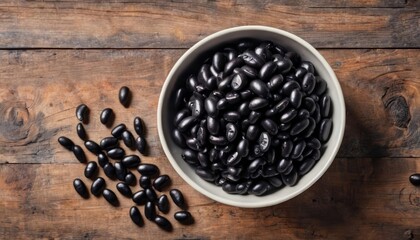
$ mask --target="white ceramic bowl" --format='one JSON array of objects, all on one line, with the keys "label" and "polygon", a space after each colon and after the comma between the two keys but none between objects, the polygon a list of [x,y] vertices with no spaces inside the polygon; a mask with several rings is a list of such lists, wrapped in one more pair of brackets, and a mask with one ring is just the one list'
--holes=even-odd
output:
[{"label": "white ceramic bowl", "polygon": [[[330,66],[324,58],[317,50],[304,40],[288,32],[274,28],[262,26],[241,26],[220,31],[209,36],[203,39],[186,51],[173,67],[167,77],[162,88],[157,111],[157,123],[159,136],[162,147],[169,161],[178,174],[191,186],[198,191],[208,197],[216,201],[233,206],[249,208],[265,207],[275,205],[288,200],[298,195],[307,189],[317,181],[325,172],[333,161],[342,141],[345,125],[345,103],[340,85],[333,71]],[[174,91],[186,81],[179,77],[196,69],[191,69],[191,65],[195,63],[198,57],[219,45],[237,40],[242,38],[253,38],[263,40],[268,40],[281,45],[296,52],[305,60],[311,61],[314,65],[319,75],[327,81],[329,94],[332,100],[333,112],[333,130],[330,139],[322,156],[313,169],[301,178],[296,186],[292,187],[285,187],[271,194],[263,196],[243,195],[234,195],[224,192],[222,188],[205,181],[200,178],[194,171],[181,157],[181,149],[172,141],[171,132],[173,128],[173,117],[174,113],[173,98]]]}]

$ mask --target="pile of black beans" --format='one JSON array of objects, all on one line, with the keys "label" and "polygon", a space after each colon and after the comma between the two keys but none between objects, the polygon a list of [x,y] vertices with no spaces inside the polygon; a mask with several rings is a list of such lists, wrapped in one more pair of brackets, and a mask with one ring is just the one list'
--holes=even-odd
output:
[{"label": "pile of black beans", "polygon": [[233,194],[252,194],[257,196],[269,194],[286,185],[293,186],[297,184],[299,177],[309,172],[320,158],[323,150],[323,144],[329,140],[332,130],[332,103],[327,91],[327,82],[318,75],[312,62],[302,60],[298,54],[272,42],[245,39],[222,47],[203,57],[202,65],[187,73],[187,77],[179,80],[186,82],[180,88],[176,89],[173,98],[176,110],[172,135],[176,144],[183,149],[182,158],[194,168],[196,173],[203,179],[222,187],[224,191]]},{"label": "pile of black beans", "polygon": [[[99,144],[92,140],[88,139],[88,135],[84,127],[89,121],[89,109],[86,104],[81,104],[76,109],[76,116],[80,122],[77,124],[76,129],[77,134],[84,143],[86,149],[97,157],[97,161],[87,161],[84,150],[70,139],[64,136],[58,137],[58,142],[65,148],[73,152],[75,156],[80,163],[87,163],[84,172],[84,176],[88,179],[92,181],[90,192],[97,197],[103,196],[105,200],[115,207],[119,206],[119,200],[116,194],[108,188],[105,179],[97,176],[101,167],[109,180],[118,181],[116,188],[121,195],[132,200],[137,205],[144,205],[144,214],[147,219],[153,222],[166,231],[171,231],[173,227],[170,221],[163,216],[158,214],[156,208],[163,214],[167,214],[170,209],[170,204],[167,195],[163,193],[159,196],[155,191],[162,192],[172,183],[168,175],[159,175],[161,170],[154,164],[141,163],[140,156],[133,154],[126,154],[125,150],[119,146],[121,141],[129,149],[138,151],[143,155],[147,155],[147,143],[145,137],[145,126],[143,120],[139,117],[134,117],[133,126],[138,138],[135,138],[124,123],[119,124],[112,129],[111,135],[100,140]],[[177,189],[171,189],[169,193],[173,202],[181,209],[174,214],[174,218],[182,224],[188,225],[194,222],[192,215],[187,210],[187,206],[183,194]],[[90,195],[85,183],[80,178],[76,178],[73,182],[74,188],[81,197],[88,199]],[[109,127],[111,126],[114,118],[114,111],[110,108],[105,108],[100,115],[100,122]],[[137,206],[132,206],[129,211],[130,217],[134,223],[140,227],[144,225],[143,217]],[[123,86],[119,92],[119,99],[121,104],[127,108],[131,98],[129,88]],[[137,185],[136,175],[129,169],[136,169],[140,173],[139,182],[141,189],[134,193],[131,188]]]}]

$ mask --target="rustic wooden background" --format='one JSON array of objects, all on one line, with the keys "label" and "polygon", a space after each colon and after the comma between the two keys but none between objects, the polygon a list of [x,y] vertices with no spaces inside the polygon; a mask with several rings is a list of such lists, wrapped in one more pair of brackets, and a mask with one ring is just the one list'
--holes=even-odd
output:
[{"label": "rustic wooden background", "polygon": [[[420,0],[354,0],[344,1],[322,0],[318,1],[306,0],[231,0],[225,1],[193,0],[153,1],[144,0],[132,1],[117,0],[109,1],[6,1],[0,2],[0,239],[62,238],[67,239],[361,239],[420,239],[420,188],[412,186],[408,181],[409,175],[420,170]],[[283,204],[261,209],[242,209],[218,204],[195,191],[178,176],[168,163],[160,146],[156,126],[156,109],[160,90],[166,75],[175,62],[187,48],[207,35],[225,28],[249,24],[260,24],[280,28],[299,35],[319,49],[336,72],[343,89],[347,105],[347,125],[343,144],[334,163],[321,180],[303,194]],[[74,115],[75,107],[84,102],[91,108],[92,120],[86,127],[90,138],[97,140],[109,134],[109,130],[99,123],[98,116],[101,109],[111,106],[117,114],[116,123],[122,122],[131,123],[134,116],[142,116],[148,127],[147,138],[151,147],[151,154],[141,160],[158,164],[164,172],[173,177],[173,185],[184,191],[196,222],[192,227],[176,224],[171,215],[177,208],[173,206],[168,218],[172,219],[175,230],[171,233],[163,232],[154,224],[147,221],[145,227],[139,229],[129,220],[128,211],[133,202],[121,197],[121,207],[113,208],[102,198],[81,199],[72,188],[72,180],[78,176],[89,183],[83,176],[84,165],[78,163],[72,155],[57,144],[59,135],[66,135],[76,140],[75,127],[77,121]],[[117,101],[117,90],[123,85],[129,86],[134,92],[132,107],[125,110]],[[109,182],[110,188],[115,190],[115,183]]]}]

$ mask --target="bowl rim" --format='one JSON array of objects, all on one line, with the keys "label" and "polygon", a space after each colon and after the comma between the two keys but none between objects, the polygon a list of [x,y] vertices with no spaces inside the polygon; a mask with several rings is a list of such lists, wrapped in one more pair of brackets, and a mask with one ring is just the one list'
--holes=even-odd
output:
[{"label": "bowl rim", "polygon": [[[301,38],[287,31],[272,27],[257,25],[248,25],[229,28],[219,31],[209,35],[196,43],[183,54],[177,61],[171,69],[166,78],[160,94],[157,110],[157,123],[158,135],[165,154],[172,166],[181,178],[197,191],[206,196],[218,202],[236,207],[249,208],[255,208],[266,207],[276,205],[289,200],[297,196],[309,188],[320,179],[333,162],[340,147],[344,136],[346,117],[345,103],[342,90],[339,82],[334,72],[331,67],[322,55],[310,44]],[[325,164],[316,175],[298,190],[290,194],[283,198],[277,199],[265,199],[265,201],[249,202],[239,202],[221,197],[203,188],[198,184],[187,176],[175,160],[169,148],[163,132],[163,125],[162,116],[163,102],[165,97],[168,93],[168,86],[171,78],[183,62],[190,54],[198,49],[201,45],[227,34],[235,32],[250,31],[265,31],[281,35],[294,41],[301,45],[313,54],[321,63],[325,68],[331,78],[330,80],[335,83],[334,86],[338,91],[337,95],[338,97],[337,101],[339,112],[335,113],[342,116],[341,121],[333,125],[338,127],[338,138],[333,146],[332,154],[330,155]]]}]

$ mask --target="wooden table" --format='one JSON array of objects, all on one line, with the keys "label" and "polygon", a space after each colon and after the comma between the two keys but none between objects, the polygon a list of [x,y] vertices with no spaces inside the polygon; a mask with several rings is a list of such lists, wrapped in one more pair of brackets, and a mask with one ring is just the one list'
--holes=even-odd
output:
[{"label": "wooden table", "polygon": [[[301,0],[261,1],[248,0],[224,1],[187,0],[167,1],[84,1],[7,1],[0,2],[0,239],[62,238],[69,239],[290,239],[416,239],[420,237],[420,189],[408,183],[409,174],[420,171],[420,2],[415,0],[379,0],[321,1]],[[311,188],[294,199],[276,206],[259,209],[242,209],[219,204],[196,192],[177,175],[168,162],[159,143],[156,126],[156,108],[161,87],[167,74],[177,59],[192,45],[209,34],[230,27],[249,24],[268,25],[286,30],[301,36],[321,51],[336,73],[343,89],[347,105],[347,125],[343,143],[336,159],[325,175]],[[73,178],[80,177],[87,183],[91,182],[83,177],[84,165],[77,162],[73,155],[58,145],[57,138],[64,134],[82,144],[75,134],[75,107],[81,103],[87,104],[91,108],[92,120],[86,127],[90,138],[97,140],[108,135],[110,130],[99,123],[98,116],[103,107],[112,107],[117,115],[115,123],[125,122],[130,125],[135,116],[141,116],[148,127],[147,139],[151,149],[150,156],[142,157],[142,161],[158,164],[163,172],[173,177],[173,186],[183,191],[196,221],[193,226],[182,226],[173,220],[172,215],[177,209],[173,204],[169,215],[165,215],[174,223],[174,232],[166,233],[148,220],[143,228],[138,228],[129,220],[128,211],[133,203],[121,197],[121,207],[113,208],[101,197],[84,200],[75,193],[72,184]],[[125,84],[133,90],[133,101],[130,108],[125,109],[117,102],[118,89]],[[115,182],[109,181],[108,186],[115,191]],[[95,160],[94,155],[88,154],[88,160]]]}]

